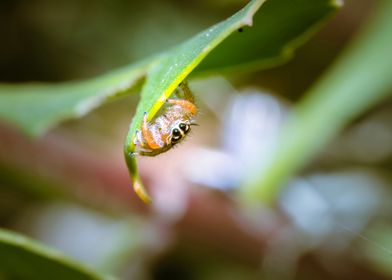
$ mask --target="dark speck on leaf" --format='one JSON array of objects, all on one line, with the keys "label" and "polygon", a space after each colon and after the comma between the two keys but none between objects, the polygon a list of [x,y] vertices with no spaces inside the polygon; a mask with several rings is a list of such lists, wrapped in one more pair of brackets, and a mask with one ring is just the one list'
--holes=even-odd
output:
[{"label": "dark speck on leaf", "polygon": [[239,28],[238,31],[239,32],[243,32],[243,28]]}]

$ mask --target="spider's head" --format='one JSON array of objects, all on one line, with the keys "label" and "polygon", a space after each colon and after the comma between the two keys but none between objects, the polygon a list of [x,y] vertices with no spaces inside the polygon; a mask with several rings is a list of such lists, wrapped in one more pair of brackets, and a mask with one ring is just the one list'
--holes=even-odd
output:
[{"label": "spider's head", "polygon": [[171,136],[170,141],[172,145],[177,144],[185,135],[189,133],[191,124],[187,121],[185,122],[180,122],[173,126],[172,130],[171,131]]}]

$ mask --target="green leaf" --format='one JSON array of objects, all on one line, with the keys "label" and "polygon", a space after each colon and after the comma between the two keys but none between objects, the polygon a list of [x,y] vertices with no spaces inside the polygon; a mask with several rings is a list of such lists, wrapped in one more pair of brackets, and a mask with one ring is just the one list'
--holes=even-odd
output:
[{"label": "green leaf", "polygon": [[136,160],[132,154],[135,148],[133,141],[137,129],[140,129],[144,113],[147,112],[149,121],[151,120],[176,88],[211,51],[216,48],[215,56],[201,65],[200,71],[225,67],[232,64],[237,66],[252,63],[262,64],[284,59],[292,52],[292,48],[304,39],[304,34],[308,35],[310,29],[337,8],[336,2],[320,0],[270,0],[266,10],[255,17],[260,26],[248,29],[244,32],[240,32],[228,39],[228,45],[233,44],[228,54],[225,43],[218,47],[224,40],[239,29],[253,24],[253,16],[266,0],[252,0],[241,10],[229,18],[209,28],[162,56],[149,70],[141,95],[141,99],[126,139],[124,150],[125,157],[133,179],[135,190],[145,202],[151,202],[150,198],[144,189],[137,172]]},{"label": "green leaf", "polygon": [[15,279],[26,279],[30,280],[37,279],[62,279],[66,280],[71,279],[76,280],[109,279],[111,278],[89,270],[77,262],[52,249],[47,248],[30,239],[16,233],[0,229],[0,275]]},{"label": "green leaf", "polygon": [[127,136],[124,148],[124,153],[133,181],[135,191],[144,202],[150,203],[151,199],[145,190],[138,174],[136,160],[132,154],[135,149],[133,141],[136,130],[140,127],[145,112],[148,112],[148,118],[150,121],[179,84],[202,60],[208,53],[235,30],[247,24],[251,24],[251,20],[253,15],[265,0],[256,0],[250,2],[246,7],[228,19],[200,33],[193,38],[167,53],[151,68],[141,94],[141,98]]},{"label": "green leaf", "polygon": [[[51,84],[0,85],[0,117],[32,135],[39,135],[62,120],[79,117],[117,94],[129,91],[141,77],[147,76],[142,92],[141,100],[126,139],[125,152],[126,159],[137,186],[143,192],[143,186],[138,178],[135,159],[128,156],[134,149],[132,141],[136,129],[140,127],[144,112],[148,113],[149,120],[153,117],[180,82],[184,79],[210,54],[204,62],[196,69],[196,73],[203,74],[219,70],[231,68],[251,70],[257,68],[270,67],[289,58],[294,48],[306,39],[322,21],[338,7],[338,0],[269,0],[261,11],[255,14],[266,0],[252,0],[241,10],[229,18],[198,34],[184,43],[166,52],[141,62],[90,80],[63,83],[55,85]],[[244,32],[238,32],[241,27]],[[252,28],[244,27],[254,25]]]},{"label": "green leaf", "polygon": [[225,40],[215,48],[211,52],[193,72],[197,75],[201,75],[213,72],[232,71],[244,71],[249,72],[257,69],[270,68],[286,61],[293,56],[295,49],[309,38],[320,26],[324,22],[328,15],[332,14],[341,5],[341,1],[323,1],[317,0],[313,1],[305,0],[268,0],[263,6],[253,17],[253,20],[247,18],[251,27],[235,28],[231,31],[235,31]]},{"label": "green leaf", "polygon": [[361,33],[359,37],[345,52],[340,59],[324,77],[321,81],[312,88],[305,97],[294,109],[292,117],[282,132],[281,139],[274,159],[266,169],[249,179],[242,191],[245,200],[249,202],[270,202],[274,201],[281,189],[293,174],[299,170],[314,157],[317,152],[347,124],[362,113],[391,94],[392,86],[391,72],[392,58],[391,52],[392,48],[392,1],[385,1],[369,26]]},{"label": "green leaf", "polygon": [[82,81],[66,82],[54,84],[44,83],[8,84],[0,84],[0,118],[14,125],[23,131],[33,136],[40,135],[61,121],[74,118],[80,117],[92,110],[113,96],[118,95],[130,90],[140,78],[144,76],[151,61],[151,59],[132,65],[128,66],[94,78]]},{"label": "green leaf", "polygon": [[[252,18],[255,13],[266,0],[253,0],[243,9],[235,15],[199,34],[190,40],[168,52],[108,73],[92,79],[54,84],[46,83],[0,84],[0,118],[14,125],[30,135],[36,136],[40,135],[61,121],[82,116],[103,103],[109,98],[124,92],[129,92],[138,80],[146,75],[147,71],[149,76],[143,91],[143,98],[137,114],[134,123],[140,122],[140,112],[148,111],[151,118],[162,104],[164,96],[169,96],[179,82],[183,79],[212,51],[211,55],[196,69],[196,73],[204,74],[227,68],[236,69],[240,68],[250,70],[255,68],[270,67],[289,58],[296,46],[307,38],[327,15],[336,9],[337,5],[335,1],[327,0],[269,0],[262,11]],[[246,28],[242,33],[236,32],[240,27],[252,25],[252,21],[256,27]],[[221,42],[234,32],[232,36],[221,45]],[[154,64],[153,70],[149,68]]]}]

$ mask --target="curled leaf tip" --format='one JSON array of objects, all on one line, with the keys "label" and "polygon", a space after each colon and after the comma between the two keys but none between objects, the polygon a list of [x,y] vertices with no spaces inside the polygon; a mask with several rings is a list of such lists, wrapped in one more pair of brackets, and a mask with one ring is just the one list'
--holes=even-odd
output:
[{"label": "curled leaf tip", "polygon": [[133,184],[133,186],[134,190],[139,197],[143,202],[147,204],[151,204],[152,202],[152,200],[148,193],[140,180],[141,179],[135,178]]},{"label": "curled leaf tip", "polygon": [[136,158],[136,153],[126,145],[125,148],[125,157],[126,161],[133,183],[133,188],[135,192],[143,202],[147,204],[151,204],[152,200],[140,179],[137,167]]}]

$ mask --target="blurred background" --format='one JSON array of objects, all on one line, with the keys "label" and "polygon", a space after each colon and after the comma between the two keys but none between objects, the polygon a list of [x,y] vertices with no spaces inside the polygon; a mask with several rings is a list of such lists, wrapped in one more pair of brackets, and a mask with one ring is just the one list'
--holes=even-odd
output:
[{"label": "blurred background", "polygon": [[[0,123],[0,226],[23,233],[63,252],[100,271],[115,275],[122,279],[392,279],[392,212],[391,206],[392,120],[391,101],[384,102],[354,121],[324,149],[320,155],[286,185],[274,207],[247,208],[239,203],[236,192],[244,178],[253,172],[252,167],[269,161],[282,124],[291,108],[334,60],[354,34],[372,13],[378,1],[370,0],[347,0],[342,10],[332,17],[310,41],[300,47],[292,60],[278,68],[239,75],[215,76],[189,81],[202,113],[190,137],[175,149],[158,157],[138,159],[141,175],[155,202],[150,206],[144,205],[133,192],[122,152],[124,140],[139,97],[137,93],[113,101],[74,121],[67,121],[37,140],[30,139],[5,123]],[[247,2],[239,0],[200,1],[158,0],[143,2],[124,0],[111,1],[105,0],[2,0],[0,4],[0,82],[48,81],[53,82],[87,78],[127,64],[173,46],[240,9]]]}]

